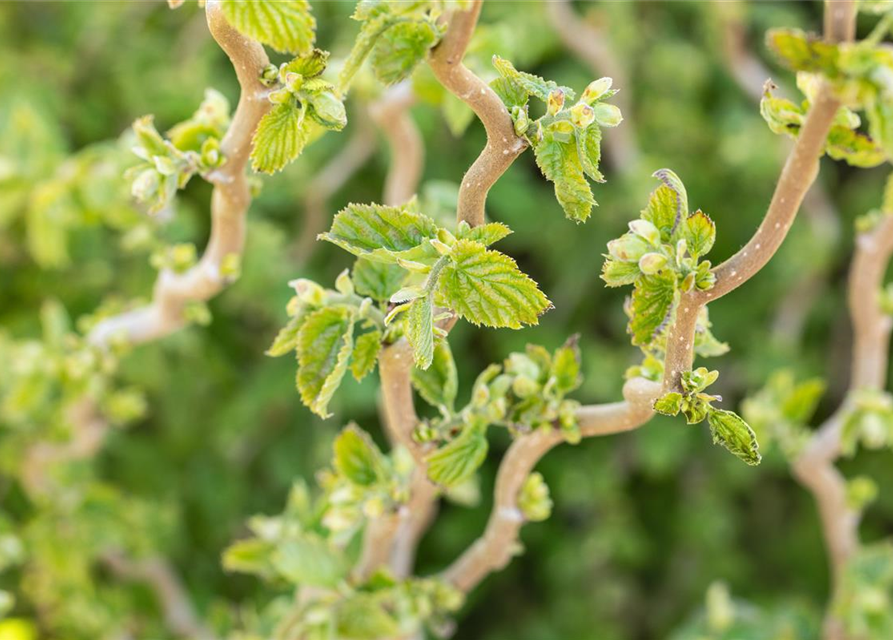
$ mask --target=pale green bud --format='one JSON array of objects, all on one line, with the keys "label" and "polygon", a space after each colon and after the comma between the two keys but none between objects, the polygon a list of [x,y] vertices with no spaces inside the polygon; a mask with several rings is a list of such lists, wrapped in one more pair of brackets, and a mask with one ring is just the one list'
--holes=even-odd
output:
[{"label": "pale green bud", "polygon": [[335,280],[335,287],[338,292],[347,295],[352,295],[354,292],[354,287],[349,274],[349,269],[344,269]]},{"label": "pale green bud", "polygon": [[512,384],[512,390],[515,395],[520,398],[527,398],[537,394],[540,389],[540,385],[534,380],[526,376],[516,376]]},{"label": "pale green bud", "polygon": [[325,291],[321,286],[311,280],[302,278],[293,280],[288,283],[296,292],[299,299],[305,304],[313,306],[322,306],[324,302]]},{"label": "pale green bud", "polygon": [[234,252],[226,254],[221,262],[220,269],[220,274],[225,278],[231,281],[237,280],[241,275],[241,255]]},{"label": "pale green bud", "polygon": [[581,97],[581,101],[587,104],[591,105],[607,92],[611,88],[613,81],[611,77],[604,77],[590,83],[584,91]]},{"label": "pale green bud", "polygon": [[[437,232],[437,239],[450,247],[454,245],[456,241],[456,237],[448,230],[444,228],[440,228]],[[465,224],[467,225],[467,221]]]},{"label": "pale green bud", "polygon": [[637,262],[645,253],[649,252],[650,246],[648,242],[639,236],[631,233],[627,233],[617,239],[610,241],[607,246],[610,256],[614,259],[623,262]]},{"label": "pale green bud", "polygon": [[563,91],[559,89],[555,89],[550,92],[547,99],[547,111],[548,115],[553,116],[557,114],[563,107],[565,102],[565,95]]},{"label": "pale green bud", "polygon": [[303,85],[303,77],[300,73],[292,72],[286,72],[284,80],[285,87],[290,93],[295,93],[300,90]]},{"label": "pale green bud", "polygon": [[132,196],[139,202],[146,202],[158,193],[161,183],[161,179],[158,172],[154,169],[148,168],[139,173],[132,183],[131,190]]},{"label": "pale green bud", "polygon": [[186,271],[190,268],[195,265],[197,258],[196,246],[191,243],[181,243],[170,248],[169,257],[169,265],[172,270],[178,273],[182,273]]},{"label": "pale green bud", "polygon": [[429,240],[430,243],[439,254],[443,256],[449,255],[452,251],[451,246],[435,238]]},{"label": "pale green bud", "polygon": [[639,269],[645,274],[655,274],[666,266],[667,262],[667,258],[662,254],[651,252],[652,253],[647,253],[640,258],[638,262]]},{"label": "pale green bud", "polygon": [[347,122],[347,118],[345,108],[343,103],[332,91],[323,91],[312,95],[309,99],[310,114],[317,122],[330,129],[338,130],[343,129]]},{"label": "pale green bud", "polygon": [[595,114],[595,120],[599,125],[607,127],[614,127],[619,125],[623,119],[620,109],[614,105],[603,103],[597,103],[592,107]]},{"label": "pale green bud", "polygon": [[177,167],[173,160],[165,156],[155,156],[153,159],[157,171],[162,175],[167,176],[171,176],[177,173]]},{"label": "pale green bud", "polygon": [[580,102],[570,109],[570,113],[571,121],[576,128],[581,129],[585,129],[595,121],[595,113],[593,108],[587,104]]},{"label": "pale green bud", "polygon": [[530,121],[527,109],[516,105],[512,109],[511,113],[514,125],[514,128],[516,135],[521,136],[525,134],[530,125]]},{"label": "pale green bud", "polygon": [[262,71],[260,75],[260,82],[266,86],[273,86],[278,81],[279,75],[279,69],[275,65],[269,64]]},{"label": "pale green bud", "polygon": [[628,226],[631,232],[644,239],[652,245],[658,245],[660,242],[660,232],[654,224],[644,219],[638,219],[630,222]]},{"label": "pale green bud", "polygon": [[365,501],[363,505],[363,512],[366,517],[370,519],[381,517],[385,511],[385,506],[384,502],[381,498],[376,496],[377,497],[372,497]]},{"label": "pale green bud", "polygon": [[293,99],[292,93],[286,89],[280,89],[269,93],[268,98],[269,102],[273,104],[284,104],[288,102]]}]

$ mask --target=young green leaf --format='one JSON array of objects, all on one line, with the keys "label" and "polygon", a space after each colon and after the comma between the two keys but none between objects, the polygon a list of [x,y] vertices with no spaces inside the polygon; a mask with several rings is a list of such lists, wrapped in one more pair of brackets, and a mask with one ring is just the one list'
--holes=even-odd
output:
[{"label": "young green leaf", "polygon": [[426,461],[428,474],[432,482],[447,488],[457,486],[473,475],[487,457],[488,444],[484,430],[475,426],[466,426],[463,432],[453,440],[429,455]]},{"label": "young green leaf", "polygon": [[371,64],[377,78],[386,85],[394,84],[408,77],[416,66],[424,59],[428,51],[440,39],[440,31],[428,20],[417,22],[403,22],[395,25],[383,33],[377,42],[371,58]]},{"label": "young green leaf", "polygon": [[336,215],[330,231],[320,235],[320,239],[330,242],[353,254],[370,260],[394,264],[402,253],[417,248],[425,241],[436,237],[437,227],[432,219],[412,210],[409,205],[394,206],[350,204]]},{"label": "young green leaf", "polygon": [[432,365],[426,370],[413,368],[411,374],[411,380],[414,387],[427,403],[448,413],[452,413],[458,389],[458,379],[456,366],[448,343],[444,340],[440,340],[435,344]]},{"label": "young green leaf", "polygon": [[330,588],[336,587],[347,575],[348,565],[343,553],[318,536],[311,534],[305,534],[298,538],[285,542],[278,547],[273,555],[274,566],[280,575],[296,585]]},{"label": "young green leaf", "polygon": [[632,341],[634,345],[645,345],[651,342],[672,311],[676,296],[677,282],[675,274],[667,270],[651,275],[644,275],[637,280],[632,297],[629,331],[633,336]]},{"label": "young green leaf", "polygon": [[297,344],[299,367],[297,377],[297,386],[304,404],[321,417],[328,418],[327,405],[345,374],[353,347],[354,314],[350,309],[343,307],[325,307],[314,312],[308,317],[299,331]]},{"label": "young green leaf", "polygon": [[653,405],[653,409],[658,413],[669,416],[676,416],[681,409],[683,397],[681,393],[675,392],[670,392],[665,394],[656,400]]},{"label": "young green leaf", "polygon": [[333,466],[342,475],[356,485],[367,487],[375,484],[382,477],[383,455],[370,436],[355,425],[350,425],[342,431],[336,439],[333,446],[334,452]]},{"label": "young green leaf", "polygon": [[577,340],[579,336],[577,335],[568,340],[563,346],[556,350],[551,363],[551,375],[555,380],[555,390],[561,396],[565,395],[578,388],[582,382],[581,369],[581,355]]},{"label": "young green leaf", "polygon": [[617,287],[635,283],[641,272],[637,262],[625,262],[611,259],[607,259],[603,264],[601,277],[609,287]]},{"label": "young green leaf", "polygon": [[373,594],[360,592],[342,600],[334,606],[334,612],[336,637],[346,640],[375,640],[399,636],[400,630],[398,622],[379,599]]},{"label": "young green leaf", "polygon": [[294,351],[297,347],[298,338],[298,334],[306,316],[302,313],[289,320],[286,326],[280,330],[270,348],[266,351],[266,355],[273,357],[278,357]]},{"label": "young green leaf", "polygon": [[536,161],[545,178],[554,184],[556,198],[564,210],[566,217],[579,223],[587,220],[591,213],[592,207],[596,204],[589,184],[585,177],[580,157],[574,144],[560,141],[544,139],[534,147]]},{"label": "young green leaf", "polygon": [[283,169],[286,165],[299,156],[307,142],[308,134],[305,124],[305,110],[296,105],[293,101],[276,105],[261,119],[253,139],[253,148],[251,153],[252,167],[256,171],[272,174]]},{"label": "young green leaf", "polygon": [[434,355],[433,293],[428,293],[413,300],[405,317],[405,327],[404,332],[413,352],[413,357],[417,367],[424,370],[430,368]]},{"label": "young green leaf", "polygon": [[239,32],[252,39],[270,46],[278,51],[295,54],[308,53],[312,50],[315,39],[316,22],[310,11],[310,5],[306,0],[223,0],[222,9],[225,17]]},{"label": "young green leaf", "polygon": [[710,217],[700,210],[698,210],[686,219],[682,234],[684,239],[686,240],[688,252],[696,259],[709,253],[714,243],[716,234],[715,228],[715,224]]},{"label": "young green leaf", "polygon": [[651,193],[647,207],[642,213],[642,217],[660,230],[662,242],[669,242],[675,239],[674,235],[677,229],[688,214],[688,203],[686,190],[682,182],[674,172],[668,169],[662,169],[652,174],[664,183]]},{"label": "young green leaf", "polygon": [[758,465],[761,460],[758,443],[755,434],[748,424],[739,416],[732,411],[710,409],[707,416],[714,444],[720,444],[737,457],[749,465],[754,466]]},{"label": "young green leaf", "polygon": [[839,49],[835,44],[829,43],[817,36],[812,36],[797,29],[771,29],[767,35],[767,45],[776,55],[781,62],[790,69],[797,72],[822,73],[832,78],[838,74],[838,65]]},{"label": "young green leaf", "polygon": [[359,336],[356,340],[351,357],[350,369],[355,379],[359,382],[368,375],[375,367],[377,359],[382,347],[382,333],[377,329]]},{"label": "young green leaf", "polygon": [[604,176],[599,169],[599,165],[601,157],[601,141],[602,137],[600,128],[595,124],[582,129],[575,129],[575,135],[577,147],[577,151],[583,170],[589,178],[596,182],[605,182]]},{"label": "young green leaf", "polygon": [[572,89],[558,85],[554,82],[545,80],[538,76],[517,70],[509,61],[494,55],[493,65],[501,76],[510,83],[521,89],[530,96],[534,96],[546,103],[549,95],[552,91],[560,90],[568,101],[574,100],[575,94]]},{"label": "young green leaf", "polygon": [[498,327],[520,328],[522,324],[538,324],[538,316],[550,308],[551,304],[532,279],[519,270],[514,260],[506,255],[469,240],[458,240],[452,250],[449,263],[444,267],[439,279],[437,291],[439,302],[474,324]]},{"label": "young green leaf", "polygon": [[367,296],[379,302],[388,301],[394,293],[400,290],[407,278],[407,271],[395,264],[387,264],[361,258],[355,262],[352,272],[353,281],[357,293],[363,296]]},{"label": "young green leaf", "polygon": [[475,227],[471,227],[464,222],[460,224],[456,237],[459,239],[469,240],[480,243],[485,246],[489,246],[510,235],[512,231],[507,225],[497,222],[486,223]]}]

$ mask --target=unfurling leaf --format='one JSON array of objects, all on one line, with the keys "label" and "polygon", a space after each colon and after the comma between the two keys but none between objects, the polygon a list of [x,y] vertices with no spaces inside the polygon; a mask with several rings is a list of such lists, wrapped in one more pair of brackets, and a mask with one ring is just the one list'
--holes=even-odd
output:
[{"label": "unfurling leaf", "polygon": [[552,305],[530,278],[519,270],[514,260],[505,254],[487,249],[483,245],[467,240],[458,240],[453,247],[449,261],[440,274],[437,290],[439,302],[474,324],[518,329],[524,324],[538,324],[538,317]]},{"label": "unfurling leaf", "polygon": [[748,424],[739,416],[732,411],[710,409],[707,416],[714,444],[720,444],[737,457],[749,465],[754,466],[759,464],[761,460],[758,443],[755,434]]},{"label": "unfurling leaf", "polygon": [[429,293],[413,299],[405,316],[405,333],[407,340],[412,348],[414,361],[417,367],[424,370],[430,368],[434,355],[433,294]]},{"label": "unfurling leaf", "polygon": [[457,369],[448,343],[444,340],[439,340],[434,347],[434,354],[431,366],[425,370],[413,368],[411,374],[412,384],[421,396],[427,403],[448,413],[452,413],[458,389]]},{"label": "unfurling leaf", "polygon": [[554,184],[556,198],[568,218],[579,223],[587,220],[595,203],[590,186],[585,177],[583,167],[576,146],[571,143],[545,139],[534,147],[536,161],[545,178]]},{"label": "unfurling leaf", "polygon": [[371,58],[371,64],[377,78],[386,85],[394,84],[408,77],[414,69],[426,56],[428,51],[440,39],[440,33],[433,23],[427,21],[405,22],[397,24],[385,31],[377,42]]},{"label": "unfurling leaf", "polygon": [[272,174],[282,169],[300,155],[307,141],[308,135],[305,124],[305,110],[296,105],[292,100],[275,106],[261,119],[253,139],[253,149],[251,154],[252,166],[256,171]]},{"label": "unfurling leaf", "polygon": [[429,455],[426,461],[428,475],[432,482],[445,487],[452,487],[460,484],[474,474],[486,458],[488,448],[488,444],[484,430],[474,426],[467,426],[463,432],[453,440]]},{"label": "unfurling leaf", "polygon": [[668,169],[662,169],[654,173],[654,177],[660,179],[663,184],[651,193],[647,207],[642,213],[642,217],[659,229],[662,242],[670,242],[675,239],[675,232],[688,214],[688,203],[686,190],[682,182],[674,172]]},{"label": "unfurling leaf", "polygon": [[596,125],[591,125],[583,129],[577,128],[575,131],[578,155],[583,169],[587,176],[594,181],[599,182],[605,182],[603,174],[599,171],[599,166],[601,158],[601,141],[602,137],[600,128]]},{"label": "unfurling leaf", "polygon": [[341,601],[334,608],[335,628],[337,632],[337,637],[346,640],[376,640],[398,636],[400,628],[398,622],[386,609],[383,602],[373,594],[359,592]]},{"label": "unfurling leaf", "polygon": [[832,77],[838,73],[837,63],[839,55],[839,51],[837,45],[825,41],[819,37],[810,35],[798,29],[771,29],[767,35],[767,45],[777,56],[782,63],[790,69],[797,72],[822,73]]},{"label": "unfurling leaf", "polygon": [[475,227],[471,227],[464,221],[459,224],[458,231],[456,237],[460,239],[470,240],[481,244],[485,246],[489,246],[513,233],[507,225],[497,222],[486,223]]},{"label": "unfurling leaf", "polygon": [[577,341],[580,335],[574,335],[562,347],[558,348],[552,358],[550,375],[555,381],[555,390],[559,396],[563,396],[577,389],[582,382],[581,369],[581,355]]},{"label": "unfurling leaf", "polygon": [[675,392],[669,392],[656,400],[653,405],[653,409],[658,413],[669,416],[676,416],[681,409],[683,397],[681,393]]},{"label": "unfurling leaf", "polygon": [[716,234],[714,222],[703,211],[699,210],[686,219],[682,234],[683,238],[686,240],[688,252],[696,259],[707,254],[713,246]]},{"label": "unfurling leaf", "polygon": [[307,0],[224,0],[222,7],[225,18],[242,34],[257,41],[270,46],[278,51],[295,54],[308,53],[312,50],[315,39],[316,22],[310,11],[310,6]]},{"label": "unfurling leaf", "polygon": [[290,319],[286,326],[280,330],[270,348],[266,351],[266,355],[273,357],[278,357],[294,351],[297,347],[298,338],[298,334],[305,318],[304,314],[300,314]]},{"label": "unfurling leaf", "polygon": [[402,253],[418,247],[425,241],[436,237],[437,227],[432,219],[416,212],[408,205],[395,206],[350,204],[336,215],[330,231],[320,235],[320,239],[328,241],[355,255],[376,261],[394,264]]},{"label": "unfurling leaf", "polygon": [[328,417],[327,405],[345,374],[353,347],[354,314],[350,309],[343,307],[325,307],[309,315],[299,331],[297,343],[299,367],[297,377],[297,386],[303,402],[315,413],[324,418]]},{"label": "unfurling leaf", "polygon": [[396,264],[387,264],[361,258],[356,261],[352,271],[353,282],[357,293],[363,296],[367,296],[379,302],[388,301],[403,285],[407,277],[407,272]]},{"label": "unfurling leaf", "polygon": [[559,86],[555,82],[545,80],[539,76],[519,71],[509,61],[494,55],[493,65],[502,77],[511,84],[519,88],[529,95],[536,97],[544,102],[548,101],[550,93],[557,90],[562,92],[566,100],[574,100],[575,94],[570,88]]},{"label": "unfurling leaf", "polygon": [[355,425],[350,425],[342,431],[336,439],[333,446],[334,452],[333,465],[338,472],[354,484],[367,487],[376,483],[382,477],[383,455],[370,436]]},{"label": "unfurling leaf", "polygon": [[382,347],[382,333],[378,330],[374,330],[357,337],[351,357],[350,369],[355,379],[359,382],[368,375],[375,367],[377,359]]},{"label": "unfurling leaf", "polygon": [[279,574],[296,585],[330,588],[334,587],[347,576],[348,565],[343,553],[315,534],[304,534],[299,538],[285,542],[278,546],[273,556],[274,565]]},{"label": "unfurling leaf", "polygon": [[664,323],[672,311],[676,297],[677,283],[675,274],[668,270],[652,275],[645,275],[638,279],[632,296],[631,311],[631,316],[629,324],[629,331],[633,336],[632,341],[634,345],[644,345],[651,342],[658,330]]}]

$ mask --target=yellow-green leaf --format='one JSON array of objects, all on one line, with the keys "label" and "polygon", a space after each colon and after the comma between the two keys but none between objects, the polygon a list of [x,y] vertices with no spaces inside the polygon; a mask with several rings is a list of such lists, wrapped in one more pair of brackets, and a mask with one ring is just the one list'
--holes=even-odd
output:
[{"label": "yellow-green leaf", "polygon": [[472,323],[494,327],[520,328],[524,324],[538,324],[538,316],[550,308],[551,304],[532,279],[519,270],[514,260],[506,255],[469,240],[458,240],[452,249],[451,259],[443,269],[438,280],[438,301]]},{"label": "yellow-green leaf", "polygon": [[253,139],[253,149],[251,155],[252,167],[257,171],[271,174],[281,170],[289,163],[299,156],[307,142],[308,134],[304,120],[305,111],[291,101],[277,105],[261,119]]},{"label": "yellow-green leaf", "polygon": [[294,54],[311,52],[314,44],[316,23],[307,0],[223,0],[222,9],[225,17],[236,29],[246,36],[280,51]]},{"label": "yellow-green leaf", "polygon": [[318,310],[308,316],[298,334],[297,345],[299,367],[297,377],[297,386],[303,402],[315,413],[324,418],[330,415],[327,411],[328,403],[344,376],[353,347],[354,314],[350,309],[343,307],[328,307]]}]

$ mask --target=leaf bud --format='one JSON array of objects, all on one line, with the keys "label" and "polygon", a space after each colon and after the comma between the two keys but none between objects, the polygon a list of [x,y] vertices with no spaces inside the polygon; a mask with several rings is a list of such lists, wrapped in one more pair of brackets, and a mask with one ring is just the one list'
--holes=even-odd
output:
[{"label": "leaf bud", "polygon": [[611,77],[604,77],[590,83],[584,91],[581,97],[581,101],[587,104],[591,105],[607,92],[611,88],[613,81]]},{"label": "leaf bud", "polygon": [[652,245],[656,246],[660,244],[660,232],[655,225],[648,221],[643,219],[638,219],[630,222],[628,226],[631,232],[644,239]]},{"label": "leaf bud", "polygon": [[667,263],[667,258],[663,254],[652,252],[643,255],[638,262],[638,266],[642,273],[650,275],[656,273],[665,267]]},{"label": "leaf bud", "polygon": [[614,105],[605,103],[598,103],[593,106],[595,116],[595,120],[600,125],[606,127],[616,127],[622,122],[623,118],[620,109]]},{"label": "leaf bud", "polygon": [[555,89],[548,94],[547,103],[547,111],[548,115],[553,116],[557,114],[563,107],[565,102],[565,93],[560,89]]},{"label": "leaf bud", "polygon": [[350,295],[354,293],[354,287],[349,274],[349,269],[344,269],[335,280],[335,287],[338,292],[345,295]]},{"label": "leaf bud", "polygon": [[590,106],[582,102],[576,104],[570,110],[571,121],[576,128],[581,129],[585,129],[595,121],[595,110]]},{"label": "leaf bud", "polygon": [[325,293],[323,288],[312,280],[301,278],[289,282],[288,285],[295,289],[298,297],[303,303],[313,306],[323,306]]},{"label": "leaf bud", "polygon": [[649,244],[644,239],[637,235],[631,233],[627,233],[617,239],[610,241],[607,246],[610,256],[614,259],[623,262],[637,262],[650,248]]}]

